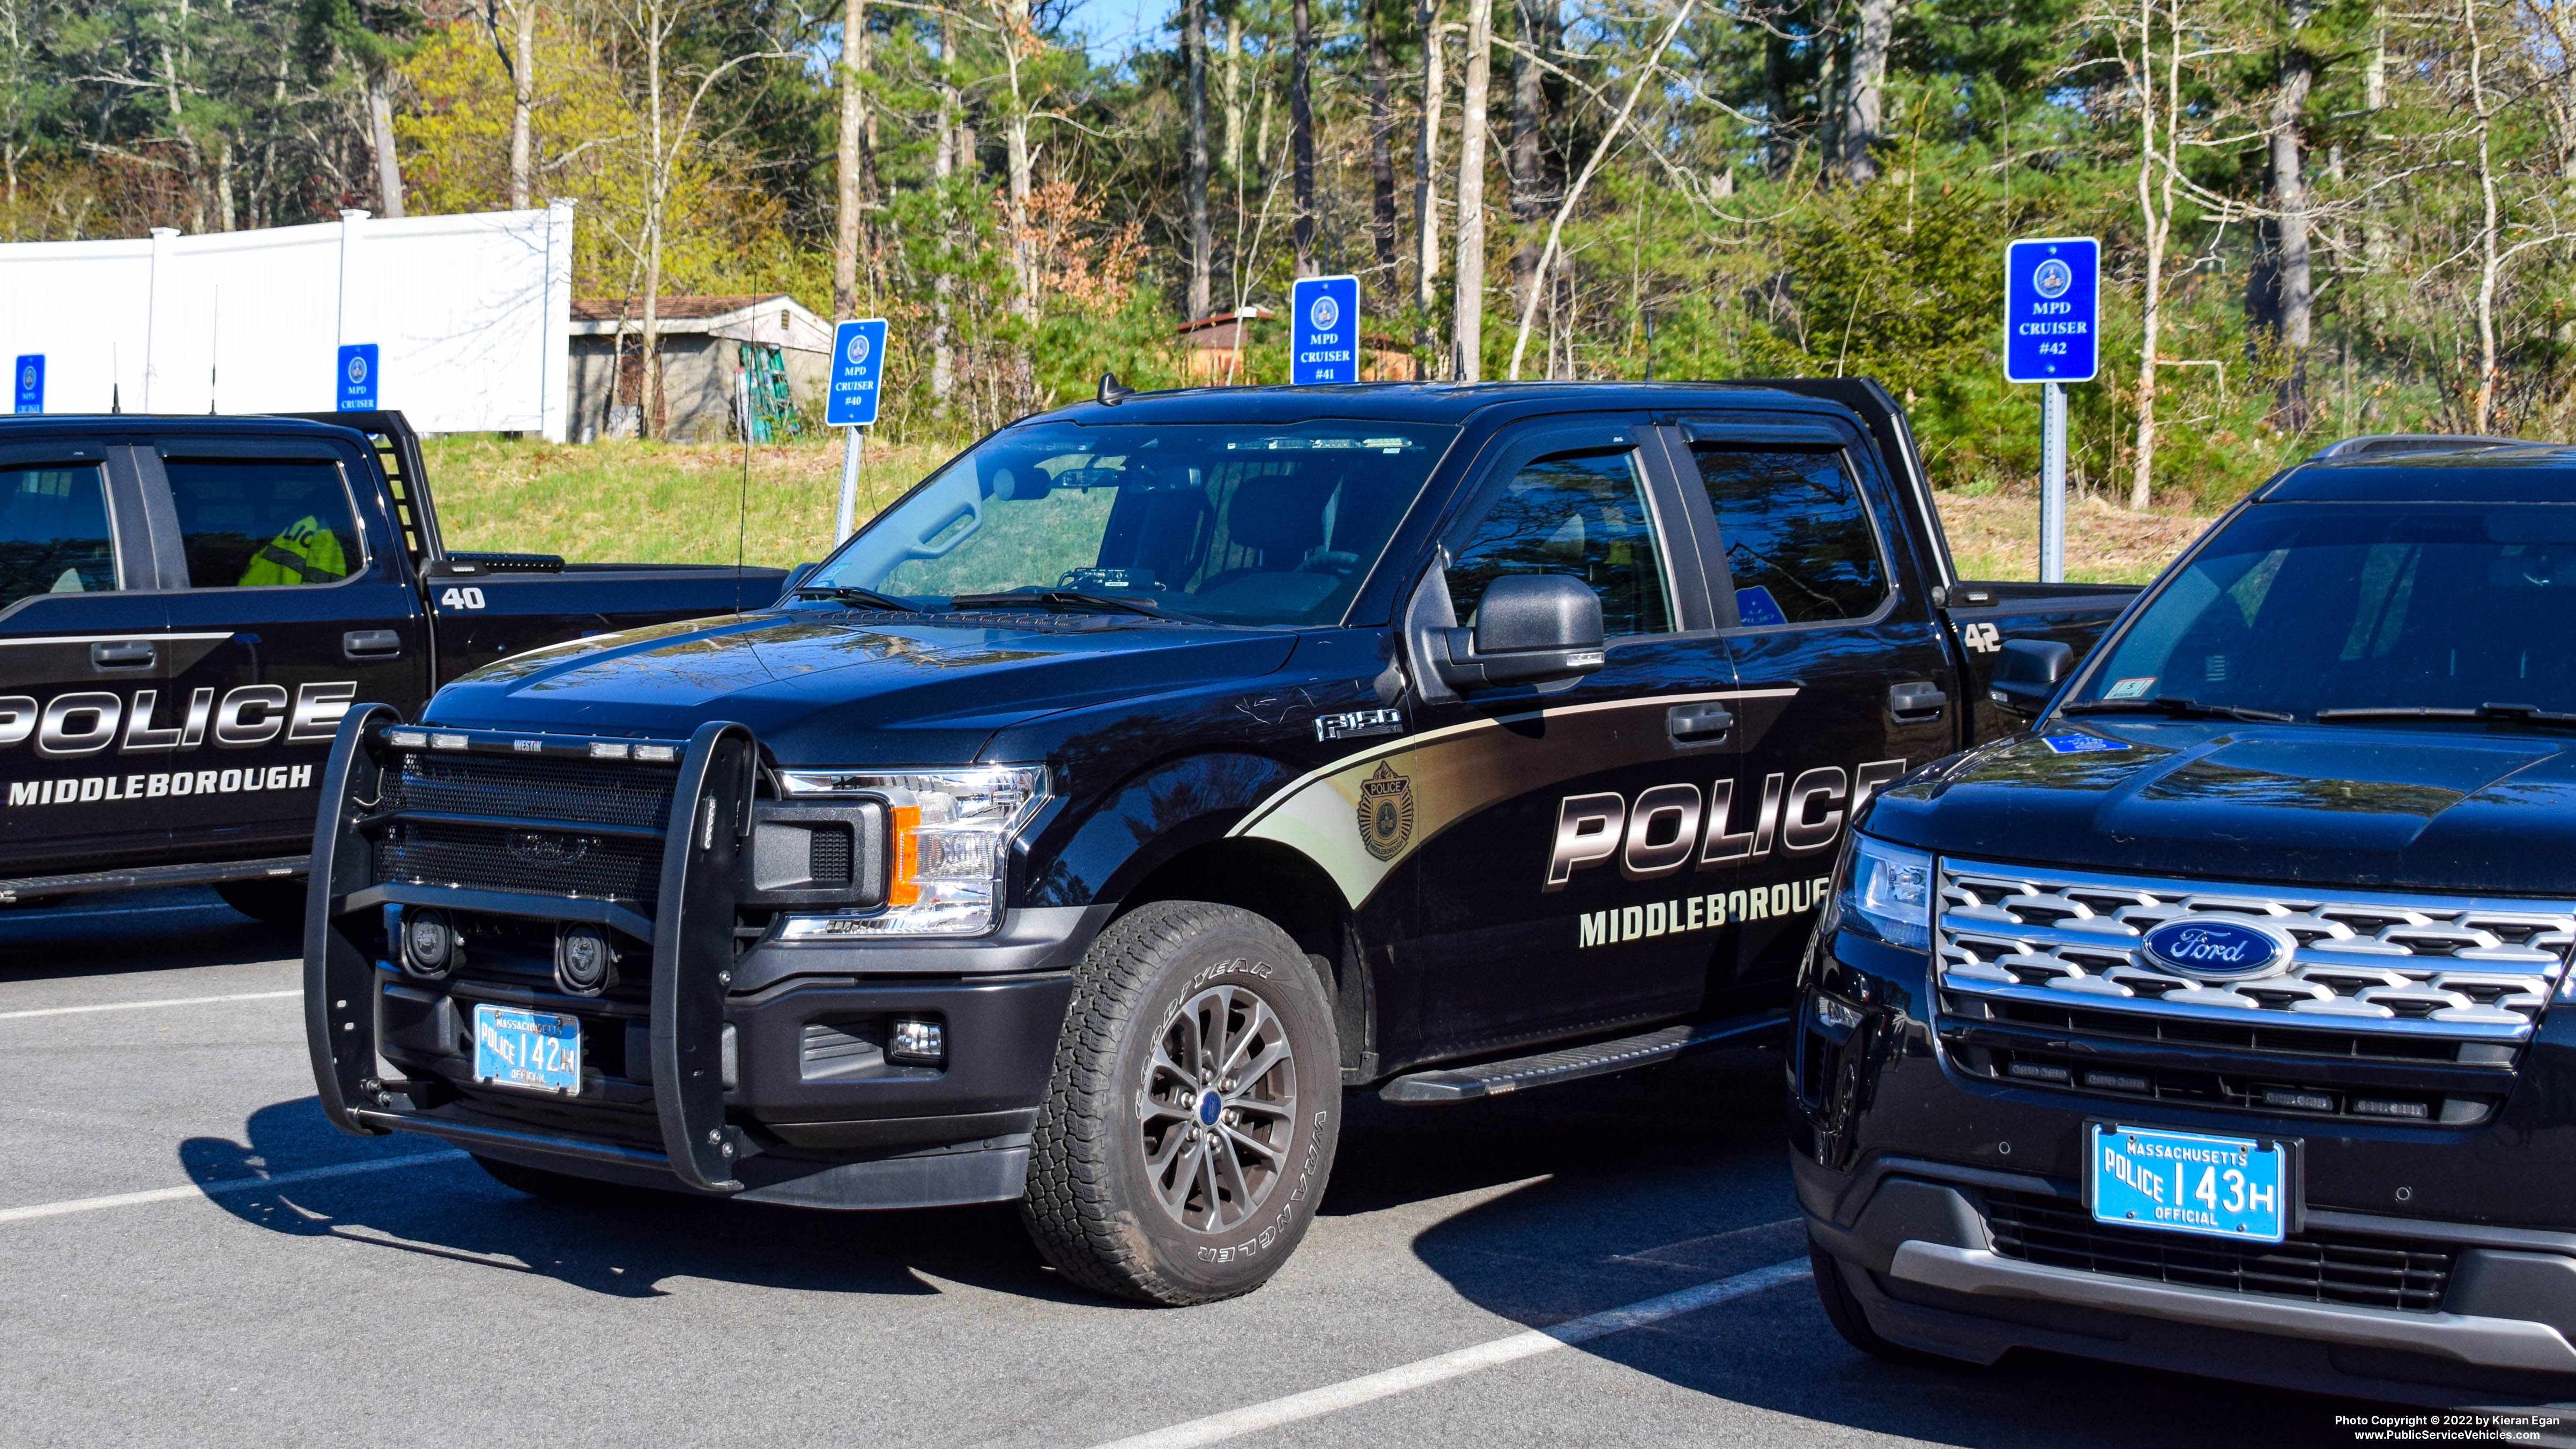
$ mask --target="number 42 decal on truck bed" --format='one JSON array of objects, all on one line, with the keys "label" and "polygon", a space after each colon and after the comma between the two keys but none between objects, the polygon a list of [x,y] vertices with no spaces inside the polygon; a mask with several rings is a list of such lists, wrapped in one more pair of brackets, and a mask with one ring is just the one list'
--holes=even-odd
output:
[{"label": "number 42 decal on truck bed", "polygon": [[449,587],[440,594],[437,605],[442,609],[478,610],[485,608],[485,598],[479,587]]}]

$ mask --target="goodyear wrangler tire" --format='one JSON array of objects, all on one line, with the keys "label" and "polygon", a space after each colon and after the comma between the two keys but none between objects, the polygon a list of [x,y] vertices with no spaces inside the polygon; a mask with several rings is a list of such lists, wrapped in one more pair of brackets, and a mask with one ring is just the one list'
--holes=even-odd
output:
[{"label": "goodyear wrangler tire", "polygon": [[1310,962],[1283,930],[1251,911],[1201,902],[1161,902],[1141,907],[1106,928],[1082,961],[1034,1138],[1022,1217],[1041,1252],[1067,1278],[1094,1291],[1160,1305],[1193,1305],[1240,1295],[1263,1284],[1294,1250],[1312,1219],[1333,1162],[1341,1115],[1339,1054],[1329,1002]]}]

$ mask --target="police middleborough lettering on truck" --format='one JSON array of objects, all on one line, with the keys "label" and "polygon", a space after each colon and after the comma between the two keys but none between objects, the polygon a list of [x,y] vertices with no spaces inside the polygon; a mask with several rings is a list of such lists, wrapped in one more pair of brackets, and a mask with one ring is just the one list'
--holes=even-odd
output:
[{"label": "police middleborough lettering on truck", "polygon": [[342,719],[326,781],[307,937],[307,1023],[323,1106],[348,1131],[428,1133],[467,1147],[499,1180],[539,1194],[601,1182],[843,1209],[1018,1200],[1043,1252],[1072,1282],[1157,1304],[1209,1301],[1260,1285],[1296,1246],[1330,1177],[1346,1090],[1430,1106],[1575,1079],[1778,1031],[1846,822],[1893,778],[2013,725],[1986,697],[2001,634],[2083,650],[2135,591],[1957,580],[1901,412],[1872,382],[1722,385],[1365,386],[1124,394],[1016,422],[937,471],[759,614],[574,641],[484,666],[418,711],[362,702]]}]

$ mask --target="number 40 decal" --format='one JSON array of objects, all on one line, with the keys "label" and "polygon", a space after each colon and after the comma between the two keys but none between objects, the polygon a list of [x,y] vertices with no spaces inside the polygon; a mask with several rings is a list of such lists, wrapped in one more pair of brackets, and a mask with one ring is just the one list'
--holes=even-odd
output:
[{"label": "number 40 decal", "polygon": [[479,587],[449,587],[443,591],[438,600],[439,608],[446,609],[477,610],[485,608],[485,597]]}]

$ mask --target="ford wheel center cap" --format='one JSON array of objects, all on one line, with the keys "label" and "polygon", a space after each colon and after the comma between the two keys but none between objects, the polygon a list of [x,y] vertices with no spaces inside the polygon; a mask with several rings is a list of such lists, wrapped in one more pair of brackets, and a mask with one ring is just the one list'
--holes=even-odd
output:
[{"label": "ford wheel center cap", "polygon": [[2295,954],[2296,940],[2278,927],[2249,918],[2208,915],[2170,920],[2146,932],[2141,944],[2155,966],[2178,975],[2207,980],[2241,980],[2286,971]]}]

